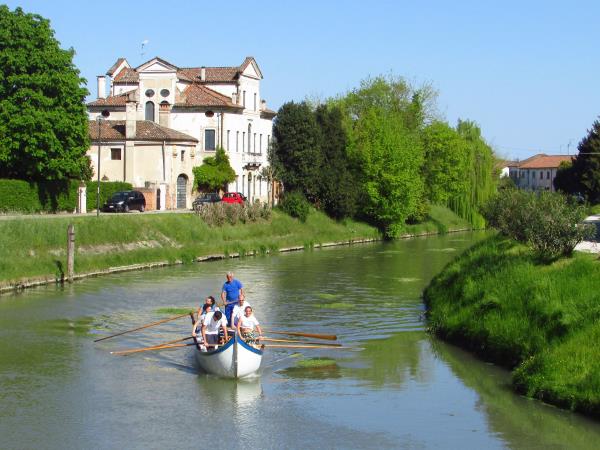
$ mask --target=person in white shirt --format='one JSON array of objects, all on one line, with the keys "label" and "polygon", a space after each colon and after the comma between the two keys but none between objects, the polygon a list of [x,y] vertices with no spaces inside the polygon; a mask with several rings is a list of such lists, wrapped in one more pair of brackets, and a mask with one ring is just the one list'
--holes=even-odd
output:
[{"label": "person in white shirt", "polygon": [[256,332],[258,332],[259,339],[262,335],[262,331],[260,327],[259,322],[253,314],[252,306],[246,306],[244,309],[244,315],[239,318],[237,326],[237,331],[240,336],[248,343],[256,343],[257,339]]},{"label": "person in white shirt", "polygon": [[231,325],[233,328],[237,328],[237,325],[239,320],[243,315],[244,317],[244,311],[246,306],[252,306],[244,299],[246,298],[242,297],[238,300],[238,304],[235,305],[232,312],[231,319]]},{"label": "person in white shirt", "polygon": [[201,331],[203,340],[207,348],[207,349],[219,344],[219,330],[223,331],[224,340],[228,341],[227,320],[221,311],[217,311],[213,312],[207,312],[202,323]]}]

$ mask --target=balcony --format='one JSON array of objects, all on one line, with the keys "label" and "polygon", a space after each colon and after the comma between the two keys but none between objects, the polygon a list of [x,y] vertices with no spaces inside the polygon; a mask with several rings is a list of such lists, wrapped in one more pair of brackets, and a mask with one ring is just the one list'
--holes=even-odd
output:
[{"label": "balcony", "polygon": [[260,153],[243,153],[242,156],[242,161],[244,169],[249,170],[257,170],[263,163],[267,155]]}]

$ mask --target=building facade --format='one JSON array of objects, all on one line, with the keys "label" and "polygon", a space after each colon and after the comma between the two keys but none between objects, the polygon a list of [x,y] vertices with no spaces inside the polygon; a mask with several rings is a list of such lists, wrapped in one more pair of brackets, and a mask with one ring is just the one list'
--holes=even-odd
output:
[{"label": "building facade", "polygon": [[562,162],[570,162],[573,157],[569,155],[555,155],[537,154],[510,167],[510,176],[513,180],[518,188],[528,190],[546,190],[554,192],[554,181],[558,168]]},{"label": "building facade", "polygon": [[98,99],[88,104],[92,145],[88,153],[96,175],[100,165],[100,177],[104,180],[129,182],[138,187],[156,191],[156,202],[147,209],[190,208],[194,196],[192,168],[201,164],[206,157],[214,156],[218,146],[224,149],[236,174],[236,180],[227,186],[228,191],[242,192],[250,201],[267,201],[272,187],[261,174],[262,169],[268,165],[267,152],[271,142],[274,111],[268,109],[260,94],[260,85],[263,75],[254,58],[248,56],[240,66],[180,68],[160,58],[156,57],[133,69],[125,58],[119,58],[106,74],[98,77]]}]

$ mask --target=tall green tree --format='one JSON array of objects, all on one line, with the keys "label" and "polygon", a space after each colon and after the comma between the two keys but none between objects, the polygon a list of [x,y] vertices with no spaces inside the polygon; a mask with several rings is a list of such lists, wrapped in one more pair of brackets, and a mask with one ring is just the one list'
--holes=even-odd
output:
[{"label": "tall green tree", "polygon": [[320,144],[320,133],[312,110],[306,102],[298,103],[288,102],[279,109],[273,130],[274,141],[273,146],[276,159],[280,164],[280,175],[286,191],[300,191],[306,196],[308,200],[314,203],[318,201],[321,181],[322,155]]},{"label": "tall green tree", "polygon": [[425,159],[423,167],[423,173],[427,198],[432,203],[446,205],[450,198],[466,194],[469,188],[467,173],[470,163],[470,153],[466,140],[461,137],[458,132],[444,122],[434,122],[425,128],[423,135],[423,143],[425,151]]},{"label": "tall green tree", "polygon": [[596,120],[586,136],[582,140],[578,145],[578,154],[574,159],[571,166],[564,166],[560,168],[554,181],[555,188],[564,192],[573,194],[578,192],[584,195],[587,200],[594,204],[600,203],[600,122]]},{"label": "tall green tree", "polygon": [[350,160],[346,154],[347,140],[346,132],[343,126],[341,109],[337,106],[322,104],[316,108],[315,114],[317,124],[319,128],[323,161],[321,173],[321,190],[319,198],[323,208],[328,215],[337,219],[354,216],[357,211],[359,191],[356,172],[352,169]]},{"label": "tall green tree", "polygon": [[365,198],[364,213],[379,226],[388,238],[398,237],[408,217],[417,210],[424,189],[421,171],[423,160],[423,151],[419,135],[416,131],[408,129],[404,126],[404,118],[402,112],[390,112],[383,109],[374,107],[362,114],[353,127],[354,138],[350,150],[362,169],[361,180]]},{"label": "tall green tree", "polygon": [[194,180],[194,186],[200,190],[209,191],[217,191],[221,189],[225,190],[227,184],[236,180],[236,173],[230,164],[229,159],[223,148],[217,147],[215,157],[208,157],[204,159],[201,165],[193,168]]},{"label": "tall green tree", "polygon": [[61,49],[48,20],[38,15],[25,13],[20,7],[12,11],[3,4],[0,8],[0,176],[36,181],[62,181],[73,178],[86,179],[91,176],[91,168],[86,153],[89,147],[88,122],[84,101],[87,91],[82,85],[85,81],[73,63],[74,49]]}]

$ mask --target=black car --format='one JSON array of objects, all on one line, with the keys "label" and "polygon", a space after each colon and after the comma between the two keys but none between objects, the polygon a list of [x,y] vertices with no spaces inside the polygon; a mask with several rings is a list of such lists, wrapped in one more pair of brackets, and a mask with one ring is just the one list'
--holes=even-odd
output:
[{"label": "black car", "polygon": [[122,191],[114,194],[103,206],[102,210],[106,212],[128,212],[135,209],[141,212],[145,210],[146,203],[144,195],[138,191]]},{"label": "black car", "polygon": [[206,193],[199,196],[194,200],[192,204],[192,208],[195,209],[201,205],[203,204],[220,202],[221,198],[218,193]]}]

